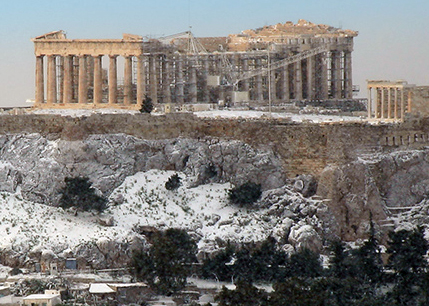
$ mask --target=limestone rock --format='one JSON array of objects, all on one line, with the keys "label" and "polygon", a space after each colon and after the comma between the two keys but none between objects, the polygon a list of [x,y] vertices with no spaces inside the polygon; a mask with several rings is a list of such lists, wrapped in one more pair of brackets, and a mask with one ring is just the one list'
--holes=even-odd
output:
[{"label": "limestone rock", "polygon": [[321,238],[314,228],[311,225],[299,223],[292,227],[289,237],[289,242],[298,250],[306,248],[318,253],[322,250],[322,242]]},{"label": "limestone rock", "polygon": [[318,184],[317,195],[331,200],[327,204],[336,217],[340,230],[340,238],[347,240],[366,239],[368,235],[367,226],[371,213],[373,220],[380,225],[389,217],[394,217],[397,210],[388,208],[407,207],[412,207],[417,205],[423,200],[428,198],[429,192],[429,162],[428,157],[429,149],[412,150],[362,156],[354,162],[346,165],[338,166],[329,166],[321,174]]},{"label": "limestone rock", "polygon": [[[83,140],[51,139],[38,134],[27,135],[0,135],[1,150],[0,155],[0,191],[15,192],[18,186],[26,199],[37,202],[56,205],[60,196],[58,192],[64,183],[64,178],[77,176],[88,177],[95,187],[108,197],[112,190],[121,184],[125,178],[138,172],[153,169],[182,171],[190,178],[189,185],[196,186],[210,182],[228,182],[239,185],[249,180],[262,185],[264,190],[283,186],[285,179],[280,160],[268,149],[255,149],[240,141],[225,141],[211,138],[200,140],[192,139],[146,140],[122,134],[90,135]],[[115,204],[120,204],[122,198],[117,198]]]}]

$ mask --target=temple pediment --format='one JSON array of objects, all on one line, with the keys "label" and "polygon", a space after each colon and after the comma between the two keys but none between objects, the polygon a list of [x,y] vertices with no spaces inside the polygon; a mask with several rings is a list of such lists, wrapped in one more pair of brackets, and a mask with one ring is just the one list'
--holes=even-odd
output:
[{"label": "temple pediment", "polygon": [[34,40],[51,39],[66,39],[66,35],[64,31],[62,30],[57,30],[59,31],[54,31],[38,36],[34,38]]}]

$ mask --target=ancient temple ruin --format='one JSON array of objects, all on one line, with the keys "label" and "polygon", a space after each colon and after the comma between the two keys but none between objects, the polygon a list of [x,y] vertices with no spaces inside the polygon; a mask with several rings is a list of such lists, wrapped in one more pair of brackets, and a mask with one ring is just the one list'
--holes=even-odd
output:
[{"label": "ancient temple ruin", "polygon": [[388,122],[405,121],[407,114],[423,116],[429,116],[429,111],[428,105],[429,101],[429,86],[417,86],[414,84],[410,84],[404,80],[391,81],[387,80],[367,80],[368,100],[367,111],[368,109],[368,119],[371,120]]},{"label": "ancient temple ruin", "polygon": [[124,33],[123,39],[68,39],[63,31],[53,32],[34,38],[36,61],[36,87],[35,108],[115,108],[138,109],[146,95],[156,103],[171,103],[179,105],[187,103],[252,102],[265,105],[269,102],[275,104],[296,101],[351,99],[353,94],[352,65],[353,38],[357,36],[357,32],[335,28],[325,25],[317,25],[301,19],[297,24],[288,22],[223,37],[195,38],[190,31],[156,39],[150,39]]}]

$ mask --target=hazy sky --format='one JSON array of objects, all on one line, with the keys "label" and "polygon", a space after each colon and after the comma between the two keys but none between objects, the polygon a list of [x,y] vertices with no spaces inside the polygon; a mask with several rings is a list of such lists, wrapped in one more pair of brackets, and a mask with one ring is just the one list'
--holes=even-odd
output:
[{"label": "hazy sky", "polygon": [[190,24],[195,36],[222,36],[268,25],[301,19],[359,31],[353,54],[353,83],[361,86],[361,95],[366,96],[365,79],[404,79],[411,83],[429,86],[429,0],[294,0],[267,0],[263,1],[245,0],[77,0],[0,0],[0,27],[1,31],[0,48],[0,105],[22,105],[27,98],[34,98],[34,52],[31,38],[55,30],[65,30],[69,38],[121,38],[123,32],[155,37],[187,31]]}]

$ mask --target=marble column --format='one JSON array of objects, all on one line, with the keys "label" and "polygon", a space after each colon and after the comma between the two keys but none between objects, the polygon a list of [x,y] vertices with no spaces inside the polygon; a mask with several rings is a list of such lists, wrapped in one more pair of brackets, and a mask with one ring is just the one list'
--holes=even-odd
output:
[{"label": "marble column", "polygon": [[396,86],[394,89],[394,117],[397,121],[398,117],[398,89]]},{"label": "marble column", "polygon": [[295,90],[295,99],[297,100],[301,100],[303,99],[302,92],[302,70],[301,61],[297,61],[294,65],[295,65],[295,74],[294,78]]},{"label": "marble column", "polygon": [[[264,100],[263,96],[262,83],[262,76],[263,75],[259,74],[255,77],[256,89],[256,100],[258,101],[262,101]],[[255,69],[257,70],[261,69],[262,63],[262,62],[261,58],[256,58],[255,61]]]},{"label": "marble column", "polygon": [[86,60],[86,56],[84,55],[80,55],[79,58],[79,74],[78,85],[79,89],[78,90],[78,103],[83,104],[87,103],[88,88],[87,77]]},{"label": "marble column", "polygon": [[141,55],[137,57],[137,104],[140,105],[145,98],[145,94],[146,92],[145,87],[146,83],[145,80],[144,63],[144,59],[143,55]]},{"label": "marble column", "polygon": [[342,54],[338,51],[332,51],[331,70],[331,91],[333,98],[338,99],[342,98],[341,97],[341,90],[342,92],[341,83],[341,61],[340,54]]},{"label": "marble column", "polygon": [[38,104],[44,103],[44,75],[43,60],[44,56],[37,56],[36,59],[36,76],[35,78],[36,82],[35,103]]},{"label": "marble column", "polygon": [[149,58],[149,67],[150,87],[150,96],[152,100],[153,103],[158,103],[158,56],[152,54]]},{"label": "marble column", "polygon": [[184,103],[184,90],[183,71],[183,58],[180,54],[175,56],[176,62],[176,86],[175,90],[176,94],[176,103],[180,104]]},{"label": "marble column", "polygon": [[57,60],[58,60],[58,73],[57,78],[58,86],[58,102],[61,103],[64,99],[64,58],[63,56],[59,56]]},{"label": "marble column", "polygon": [[202,89],[203,102],[205,103],[209,103],[210,102],[210,98],[209,91],[207,83],[209,68],[208,56],[204,56],[203,60],[202,58],[203,63],[202,78],[203,76],[202,84],[203,88]]},{"label": "marble column", "polygon": [[372,94],[372,88],[370,87],[368,87],[368,97],[367,102],[368,119],[371,119],[372,115],[372,101],[373,103]]},{"label": "marble column", "polygon": [[280,85],[281,99],[286,102],[288,102],[290,98],[289,83],[289,67],[288,65],[281,68],[280,77]]},{"label": "marble column", "polygon": [[108,79],[109,91],[109,96],[108,103],[111,104],[116,104],[117,102],[117,56],[115,55],[110,55],[109,58],[109,75]]},{"label": "marble column", "polygon": [[162,82],[163,102],[166,103],[171,103],[171,92],[170,88],[171,80],[170,78],[171,72],[170,58],[166,55],[163,59],[163,67]]},{"label": "marble column", "polygon": [[73,75],[72,77],[73,69],[73,60],[72,56],[68,55],[64,57],[64,70],[63,91],[63,103],[71,103],[73,98],[73,90],[72,85]]},{"label": "marble column", "polygon": [[189,67],[190,71],[189,78],[188,83],[189,81],[189,96],[188,98],[191,103],[197,103],[197,78],[196,65],[196,61],[193,59],[189,61]]},{"label": "marble column", "polygon": [[378,108],[379,98],[378,100],[379,94],[378,89],[377,87],[373,88],[375,89],[374,98],[374,112],[376,120],[378,117],[379,119],[379,113]]},{"label": "marble column", "polygon": [[401,120],[404,121],[405,113],[405,101],[404,103],[405,96],[404,91],[404,87],[402,87],[401,90]]},{"label": "marble column", "polygon": [[409,114],[412,110],[412,92],[410,89],[408,92],[408,104],[407,111]]},{"label": "marble column", "polygon": [[320,94],[319,99],[328,99],[329,97],[328,82],[328,64],[329,60],[327,56],[326,52],[320,55],[320,69],[321,73],[320,82],[321,91]]},{"label": "marble column", "polygon": [[352,74],[352,59],[351,52],[349,51],[345,51],[344,54],[344,98],[349,99],[353,98],[353,93]]},{"label": "marble column", "polygon": [[315,57],[313,56],[308,58],[307,59],[307,99],[313,100],[315,97]]},{"label": "marble column", "polygon": [[123,100],[124,105],[130,105],[132,101],[132,57],[130,56],[125,56],[124,69],[124,102]]},{"label": "marble column", "polygon": [[102,56],[100,55],[96,55],[98,56],[94,56],[94,75],[93,96],[93,103],[96,104],[102,103]]},{"label": "marble column", "polygon": [[388,96],[387,98],[388,102],[387,100],[388,107],[387,114],[387,118],[390,119],[392,118],[392,113],[391,109],[392,107],[391,92],[391,88],[389,87],[388,86],[387,91]]},{"label": "marble column", "polygon": [[54,55],[48,55],[47,72],[47,104],[52,104],[57,102],[57,95],[56,64],[56,56]]},{"label": "marble column", "polygon": [[[249,71],[249,59],[247,58],[243,58],[242,61],[242,72],[246,73],[247,72]],[[249,91],[249,79],[246,79],[241,81],[242,86],[242,90],[245,91]]]},{"label": "marble column", "polygon": [[276,87],[276,71],[274,70],[272,70],[268,72],[270,75],[270,83],[271,101],[275,101],[278,99]]},{"label": "marble column", "polygon": [[380,114],[380,118],[384,119],[385,100],[385,91],[384,87],[382,87],[380,88],[381,92],[381,99]]}]

